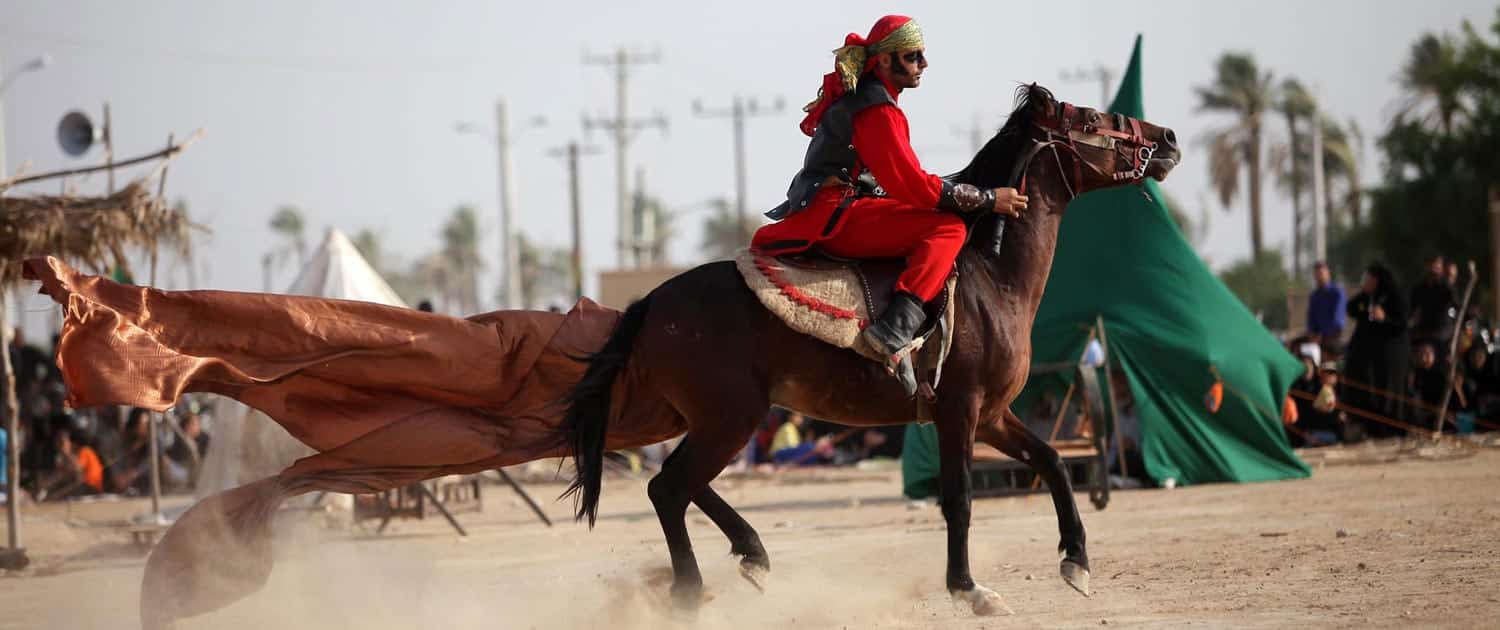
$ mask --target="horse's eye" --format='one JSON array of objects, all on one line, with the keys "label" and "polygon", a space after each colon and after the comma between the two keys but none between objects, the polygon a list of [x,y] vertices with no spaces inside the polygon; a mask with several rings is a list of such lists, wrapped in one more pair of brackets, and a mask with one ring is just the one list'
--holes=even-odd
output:
[{"label": "horse's eye", "polygon": [[1102,118],[1098,111],[1092,111],[1089,117],[1089,121],[1091,125],[1098,126],[1102,122]]}]

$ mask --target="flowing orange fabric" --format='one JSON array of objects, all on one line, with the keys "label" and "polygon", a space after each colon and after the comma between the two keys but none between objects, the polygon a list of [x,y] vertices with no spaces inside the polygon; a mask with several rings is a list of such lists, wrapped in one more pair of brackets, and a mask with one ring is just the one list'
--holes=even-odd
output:
[{"label": "flowing orange fabric", "polygon": [[[41,291],[63,306],[65,319],[57,357],[73,407],[121,404],[166,410],[185,392],[209,392],[232,397],[267,414],[318,453],[298,461],[276,476],[207,498],[179,518],[150,556],[142,591],[142,621],[147,629],[224,606],[258,589],[270,573],[269,519],[277,506],[288,497],[309,491],[376,492],[443,475],[470,473],[566,453],[559,431],[565,396],[585,371],[582,358],[602,348],[620,315],[584,298],[567,314],[506,310],[462,319],[363,302],[223,291],[174,292],[124,285],[78,272],[55,258],[26,260],[24,276],[42,282]],[[648,445],[680,434],[685,426],[663,400],[629,395],[644,390],[624,385],[636,376],[628,370],[615,389],[607,442],[610,449]]]}]

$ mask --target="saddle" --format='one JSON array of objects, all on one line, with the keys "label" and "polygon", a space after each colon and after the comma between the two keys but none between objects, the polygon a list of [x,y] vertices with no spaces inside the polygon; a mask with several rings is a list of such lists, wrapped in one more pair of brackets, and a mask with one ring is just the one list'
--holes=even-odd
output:
[{"label": "saddle", "polygon": [[[891,301],[897,278],[906,267],[902,259],[851,260],[835,258],[822,253],[775,257],[744,249],[736,256],[735,263],[748,286],[764,306],[793,329],[840,348],[851,348],[864,327],[871,324]],[[941,366],[951,347],[954,318],[953,300],[957,275],[951,274],[940,296],[926,304],[927,319],[912,341],[911,354],[923,398],[932,399],[941,375]]]}]

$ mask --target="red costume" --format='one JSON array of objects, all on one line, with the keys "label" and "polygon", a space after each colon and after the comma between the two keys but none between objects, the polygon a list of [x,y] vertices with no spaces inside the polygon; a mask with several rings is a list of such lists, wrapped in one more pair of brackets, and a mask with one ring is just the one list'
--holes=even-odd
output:
[{"label": "red costume", "polygon": [[[807,107],[809,114],[801,128],[814,137],[805,166],[789,192],[789,204],[770,214],[781,221],[761,227],[753,237],[752,248],[770,254],[798,253],[815,247],[834,256],[850,258],[903,257],[908,263],[895,288],[924,301],[933,299],[942,287],[966,238],[965,222],[955,213],[939,211],[955,186],[924,170],[911,148],[907,119],[896,103],[901,91],[871,74],[879,54],[919,49],[923,45],[915,23],[903,16],[888,16],[878,21],[866,39],[850,33],[845,46],[837,51],[836,71],[826,76],[818,99]],[[872,195],[856,186],[857,174],[871,174],[885,195]],[[977,206],[971,202],[947,209],[968,210]]]}]

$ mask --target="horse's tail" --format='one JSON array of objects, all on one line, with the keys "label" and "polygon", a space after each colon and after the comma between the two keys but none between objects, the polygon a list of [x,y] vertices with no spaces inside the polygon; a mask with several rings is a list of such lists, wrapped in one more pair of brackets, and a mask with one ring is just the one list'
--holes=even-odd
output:
[{"label": "horse's tail", "polygon": [[562,427],[566,444],[571,452],[575,466],[575,477],[563,496],[574,495],[577,521],[586,518],[591,529],[595,523],[602,484],[602,469],[606,443],[606,433],[611,405],[611,391],[614,383],[627,366],[634,342],[645,321],[650,299],[648,295],[627,308],[617,326],[603,347],[587,359],[588,366],[582,379],[570,392]]}]

